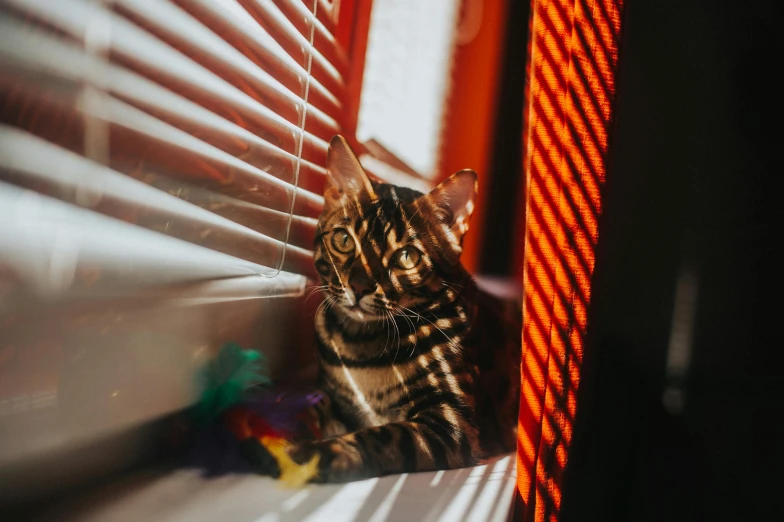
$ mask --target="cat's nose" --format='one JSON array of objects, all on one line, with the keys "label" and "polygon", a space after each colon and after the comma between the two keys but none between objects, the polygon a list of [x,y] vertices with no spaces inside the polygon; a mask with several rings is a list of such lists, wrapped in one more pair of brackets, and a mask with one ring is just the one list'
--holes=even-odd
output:
[{"label": "cat's nose", "polygon": [[375,283],[368,275],[364,267],[360,264],[356,263],[352,268],[349,280],[349,283],[357,300],[361,299],[365,295],[372,293],[375,289]]},{"label": "cat's nose", "polygon": [[351,282],[352,291],[353,290],[357,300],[361,299],[364,296],[373,292],[376,285],[371,284],[369,279],[367,283],[363,282],[361,283],[355,282]]}]

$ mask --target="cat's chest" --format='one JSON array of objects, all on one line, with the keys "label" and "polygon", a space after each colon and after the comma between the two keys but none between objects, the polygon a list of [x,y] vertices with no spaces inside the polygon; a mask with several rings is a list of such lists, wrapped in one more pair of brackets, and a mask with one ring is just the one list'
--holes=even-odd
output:
[{"label": "cat's chest", "polygon": [[405,412],[398,406],[406,403],[405,397],[406,393],[405,376],[409,370],[406,365],[395,365],[375,368],[361,368],[341,366],[327,366],[323,368],[325,378],[332,388],[338,392],[335,397],[339,407],[345,410],[351,411],[361,424],[367,426],[373,426],[402,420]]}]

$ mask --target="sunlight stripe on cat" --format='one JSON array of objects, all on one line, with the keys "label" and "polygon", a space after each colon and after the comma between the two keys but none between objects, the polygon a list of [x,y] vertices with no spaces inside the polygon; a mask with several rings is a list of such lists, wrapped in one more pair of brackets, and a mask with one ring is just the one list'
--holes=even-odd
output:
[{"label": "sunlight stripe on cat", "polygon": [[403,287],[399,280],[399,279],[395,273],[390,271],[389,276],[390,283],[391,283],[397,292],[402,293],[404,292]]},{"label": "sunlight stripe on cat", "polygon": [[393,372],[400,383],[400,385],[403,389],[404,393],[410,400],[410,396],[409,389],[405,383],[406,381],[404,377],[396,366],[392,367]]},{"label": "sunlight stripe on cat", "polygon": [[452,373],[452,369],[445,359],[444,355],[440,347],[436,346],[432,350],[434,354],[439,362],[439,365],[442,371],[445,375],[443,378],[449,386],[451,392],[456,395],[459,396],[463,395],[462,389],[460,388],[456,378]]},{"label": "sunlight stripe on cat", "polygon": [[443,413],[445,419],[455,428],[455,432],[451,433],[453,441],[459,441],[461,434],[458,429],[461,425],[461,418],[459,417],[451,406],[445,404],[440,406]]},{"label": "sunlight stripe on cat", "polygon": [[435,321],[435,325],[439,328],[450,328],[454,326],[454,322],[453,319],[445,318],[440,318]]},{"label": "sunlight stripe on cat", "polygon": [[379,425],[381,420],[378,415],[368,402],[365,396],[353,377],[349,369],[342,362],[342,358],[339,350],[334,340],[330,340],[330,344],[333,350],[341,361],[342,371],[353,392],[356,394],[359,404],[371,420],[372,424]]},{"label": "sunlight stripe on cat", "polygon": [[433,456],[432,451],[429,445],[420,432],[418,428],[412,432],[415,442],[418,448],[426,457],[428,461],[433,461]]}]

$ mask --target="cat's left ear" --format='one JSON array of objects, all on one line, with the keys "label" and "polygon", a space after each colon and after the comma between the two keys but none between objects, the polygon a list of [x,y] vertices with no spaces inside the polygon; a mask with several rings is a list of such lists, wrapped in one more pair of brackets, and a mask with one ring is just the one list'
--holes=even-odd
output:
[{"label": "cat's left ear", "polygon": [[375,199],[375,193],[371,182],[350,146],[342,136],[336,135],[331,139],[327,154],[327,184],[325,188],[325,203],[326,207],[346,205],[345,198],[351,198],[358,199],[362,198]]},{"label": "cat's left ear", "polygon": [[466,169],[457,172],[442,182],[429,193],[420,198],[429,204],[437,219],[445,225],[449,232],[449,241],[458,253],[462,251],[462,238],[467,231],[470,217],[475,207],[478,182],[476,173],[472,170]]}]

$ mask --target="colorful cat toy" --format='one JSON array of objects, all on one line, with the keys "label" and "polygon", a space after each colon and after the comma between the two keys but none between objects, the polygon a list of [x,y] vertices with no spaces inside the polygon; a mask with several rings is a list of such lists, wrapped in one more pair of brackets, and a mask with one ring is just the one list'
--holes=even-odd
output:
[{"label": "colorful cat toy", "polygon": [[287,450],[293,440],[309,437],[319,438],[318,429],[308,414],[309,407],[319,400],[318,395],[298,392],[282,392],[274,394],[264,388],[272,382],[264,373],[263,356],[259,351],[245,349],[234,343],[227,343],[205,371],[204,391],[200,402],[193,410],[193,437],[187,459],[189,464],[202,469],[206,475],[211,476],[234,472],[255,472],[277,478],[287,486],[300,487],[315,477],[318,471],[318,456],[303,464],[297,464],[289,457]]}]

